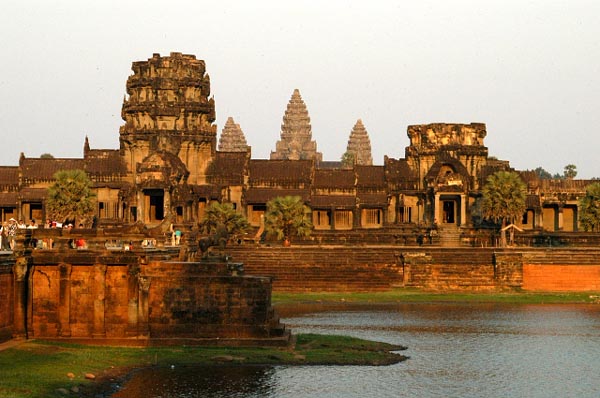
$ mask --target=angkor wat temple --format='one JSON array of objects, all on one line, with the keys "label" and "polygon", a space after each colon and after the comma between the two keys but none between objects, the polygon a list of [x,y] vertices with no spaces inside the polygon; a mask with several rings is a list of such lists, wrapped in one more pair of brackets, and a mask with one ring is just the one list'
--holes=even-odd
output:
[{"label": "angkor wat temple", "polygon": [[[84,169],[93,182],[98,201],[97,216],[100,225],[116,225],[141,221],[147,225],[158,224],[167,217],[175,223],[190,226],[202,219],[205,208],[213,201],[230,202],[257,227],[268,201],[276,196],[299,195],[312,211],[315,234],[400,228],[404,226],[437,224],[453,228],[477,226],[481,219],[477,209],[482,187],[489,175],[499,170],[512,170],[509,162],[489,157],[484,141],[487,133],[485,123],[409,125],[407,132],[410,142],[402,159],[385,157],[382,165],[373,165],[368,133],[360,118],[351,131],[343,161],[324,161],[312,136],[309,113],[299,91],[294,90],[284,115],[279,139],[269,159],[254,159],[240,126],[229,117],[218,142],[215,121],[215,104],[210,92],[210,80],[203,61],[192,55],[172,53],[168,56],[154,55],[146,61],[134,62],[126,86],[127,95],[123,102],[119,149],[92,149],[86,137],[82,158],[32,158],[21,155],[19,166],[0,166],[0,217],[4,222],[10,218],[44,220],[47,189],[53,182],[53,174],[59,170]],[[528,187],[527,209],[519,225],[526,230],[576,231],[578,202],[590,180],[541,180],[532,172],[519,172]]]}]

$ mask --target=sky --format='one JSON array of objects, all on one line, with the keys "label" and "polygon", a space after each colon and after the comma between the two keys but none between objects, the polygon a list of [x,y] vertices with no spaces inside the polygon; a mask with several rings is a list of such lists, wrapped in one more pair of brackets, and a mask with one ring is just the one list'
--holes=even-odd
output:
[{"label": "sky", "polygon": [[216,107],[218,135],[230,115],[241,126],[254,158],[268,158],[280,137],[282,118],[294,89],[299,89],[311,116],[312,136],[325,160],[339,160],[346,148],[350,132],[358,119],[362,119],[370,137],[374,164],[383,164],[384,157],[403,158],[408,145],[407,126],[416,124],[481,122],[487,125],[486,145],[491,156],[510,161],[512,167],[521,170],[542,167],[553,174],[562,172],[566,164],[576,164],[579,178],[600,177],[600,2],[596,0],[412,1],[299,0],[291,1],[136,1],[112,0],[96,1],[4,0],[0,20],[0,134],[3,144],[0,165],[17,165],[21,151],[29,158],[49,153],[56,157],[81,158],[86,135],[93,149],[118,149],[123,99],[132,62],[176,52],[194,55],[206,63]]}]

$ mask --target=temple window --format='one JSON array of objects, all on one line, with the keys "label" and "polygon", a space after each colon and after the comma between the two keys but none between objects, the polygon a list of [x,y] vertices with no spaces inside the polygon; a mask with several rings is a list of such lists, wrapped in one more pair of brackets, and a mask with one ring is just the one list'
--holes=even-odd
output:
[{"label": "temple window", "polygon": [[254,226],[260,226],[261,222],[261,216],[265,215],[266,209],[266,205],[249,205],[248,208],[248,219],[251,225]]},{"label": "temple window", "polygon": [[353,215],[352,211],[348,210],[336,210],[335,213],[335,229],[339,230],[342,229],[352,229],[353,223]]},{"label": "temple window", "polygon": [[312,214],[313,214],[313,225],[315,229],[329,229],[331,228],[330,217],[330,211],[326,210],[314,210]]},{"label": "temple window", "polygon": [[401,223],[411,223],[412,221],[412,207],[408,206],[400,206],[398,210],[398,222]]},{"label": "temple window", "polygon": [[380,227],[382,224],[382,213],[381,209],[362,209],[362,226],[367,228]]},{"label": "temple window", "polygon": [[202,221],[205,217],[205,213],[207,205],[206,199],[200,199],[198,203],[198,220]]}]

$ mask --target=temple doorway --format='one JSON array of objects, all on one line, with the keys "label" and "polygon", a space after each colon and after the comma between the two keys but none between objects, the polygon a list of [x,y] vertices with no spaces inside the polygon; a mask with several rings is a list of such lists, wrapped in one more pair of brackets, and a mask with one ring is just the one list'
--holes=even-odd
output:
[{"label": "temple doorway", "polygon": [[456,222],[456,201],[452,200],[445,200],[443,201],[442,202],[442,223],[453,224]]},{"label": "temple doorway", "polygon": [[144,202],[146,210],[145,218],[146,218],[145,222],[150,223],[164,220],[164,190],[160,189],[149,189],[144,191]]}]

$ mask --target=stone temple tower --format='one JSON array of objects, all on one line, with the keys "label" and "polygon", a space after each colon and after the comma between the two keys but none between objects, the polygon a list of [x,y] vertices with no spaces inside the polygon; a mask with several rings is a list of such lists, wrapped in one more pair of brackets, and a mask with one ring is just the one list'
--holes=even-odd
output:
[{"label": "stone temple tower", "polygon": [[276,144],[276,149],[270,156],[271,160],[282,160],[286,159],[293,160],[300,160],[311,159],[318,162],[322,160],[322,154],[318,152],[316,142],[312,140],[312,134],[309,115],[305,104],[301,97],[298,89],[295,89],[289,102],[283,118],[283,123],[281,127],[281,139]]},{"label": "stone temple tower", "polygon": [[174,52],[167,56],[161,57],[158,53],[146,61],[134,62],[132,66],[133,74],[128,79],[126,86],[128,97],[124,101],[122,108],[122,117],[126,123],[120,128],[120,149],[129,170],[139,183],[138,168],[147,161],[149,156],[178,157],[189,173],[189,182],[193,184],[205,184],[205,172],[207,165],[213,158],[216,148],[215,101],[210,97],[210,80],[205,71],[205,63],[194,56]]},{"label": "stone temple tower", "polygon": [[122,107],[122,117],[125,123],[120,129],[120,153],[127,170],[127,185],[120,193],[123,208],[128,208],[130,221],[142,221],[150,224],[161,221],[170,216],[190,220],[197,207],[189,193],[198,191],[197,187],[206,184],[208,166],[216,154],[215,104],[210,95],[210,80],[205,70],[205,63],[194,56],[174,52],[167,56],[156,54],[146,61],[134,62],[132,66],[133,73],[128,79],[126,85],[127,94]]},{"label": "stone temple tower", "polygon": [[219,142],[218,150],[222,152],[247,152],[249,148],[242,130],[239,124],[236,124],[233,118],[229,117],[226,122],[221,134]]},{"label": "stone temple tower", "polygon": [[361,119],[358,119],[351,132],[348,142],[346,153],[352,154],[356,165],[372,165],[372,159],[370,139]]}]

